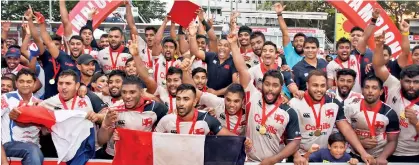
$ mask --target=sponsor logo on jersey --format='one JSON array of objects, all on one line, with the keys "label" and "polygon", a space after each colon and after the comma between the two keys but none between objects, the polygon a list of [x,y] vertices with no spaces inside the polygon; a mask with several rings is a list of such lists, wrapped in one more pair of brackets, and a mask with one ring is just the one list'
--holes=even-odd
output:
[{"label": "sponsor logo on jersey", "polygon": [[118,120],[117,123],[118,126],[125,126],[125,120]]},{"label": "sponsor logo on jersey", "polygon": [[221,113],[220,116],[220,117],[222,120],[226,120],[226,118],[225,113]]},{"label": "sponsor logo on jersey", "polygon": [[[316,127],[315,125],[307,124],[305,126],[305,130],[310,130],[314,131],[318,129]],[[328,123],[323,123],[320,125],[320,129],[323,130],[331,128],[331,125]]]},{"label": "sponsor logo on jersey", "polygon": [[198,128],[200,129],[195,129],[194,132],[194,134],[200,135],[204,135],[205,133],[205,129],[203,128]]},{"label": "sponsor logo on jersey", "polygon": [[303,117],[306,118],[310,118],[310,113],[303,113]]},{"label": "sponsor logo on jersey", "polygon": [[394,96],[392,100],[392,102],[394,105],[397,101],[397,98]]}]

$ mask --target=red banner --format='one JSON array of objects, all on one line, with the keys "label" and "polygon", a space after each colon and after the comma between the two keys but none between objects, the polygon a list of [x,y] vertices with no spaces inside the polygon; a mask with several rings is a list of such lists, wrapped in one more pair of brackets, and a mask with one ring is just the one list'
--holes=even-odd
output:
[{"label": "red banner", "polygon": [[[345,17],[349,20],[355,25],[365,29],[369,23],[372,17],[372,13],[374,8],[378,8],[381,10],[380,15],[376,23],[376,27],[374,31],[385,31],[386,33],[385,37],[386,39],[385,43],[392,49],[393,54],[393,58],[397,58],[397,57],[401,52],[401,39],[402,37],[398,29],[395,25],[382,7],[374,0],[338,0],[340,1],[332,0],[327,0],[328,4],[329,3],[345,15]],[[368,43],[369,48],[373,49],[375,46],[373,39],[373,34]]]},{"label": "red banner", "polygon": [[[73,34],[79,34],[81,27],[85,26],[88,17],[88,13],[92,8],[96,8],[98,9],[98,13],[93,17],[93,29],[97,28],[109,15],[110,14],[123,3],[123,1],[117,0],[118,1],[102,0],[82,0],[73,8],[69,14],[69,19],[72,25],[72,28]],[[59,35],[63,35],[63,25],[60,25],[59,29],[57,30],[57,34]]]}]

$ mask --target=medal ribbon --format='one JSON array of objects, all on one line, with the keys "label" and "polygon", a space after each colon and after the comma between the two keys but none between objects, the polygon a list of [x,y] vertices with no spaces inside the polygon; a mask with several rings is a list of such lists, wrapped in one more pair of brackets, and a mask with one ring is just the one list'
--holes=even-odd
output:
[{"label": "medal ribbon", "polygon": [[406,106],[404,101],[404,97],[401,91],[400,90],[401,98],[402,102],[405,107],[405,109],[410,107],[414,105],[419,102],[419,97],[409,102],[411,103],[407,106]]},{"label": "medal ribbon", "polygon": [[[263,76],[267,71],[268,71],[268,70],[265,65],[264,66],[261,62],[260,64],[260,68]],[[273,65],[274,66],[272,67],[277,69],[278,68],[278,64],[274,63]]]},{"label": "medal ribbon", "polygon": [[152,62],[149,48],[145,48],[147,49],[148,63],[148,68],[151,69],[152,67]]},{"label": "medal ribbon", "polygon": [[[342,69],[346,68],[343,66],[343,62],[340,58],[336,58],[335,61],[335,62],[339,64]],[[347,68],[350,68],[350,57],[347,61]]]},{"label": "medal ribbon", "polygon": [[[194,110],[194,115],[192,121],[192,125],[190,129],[188,134],[193,134],[194,127],[197,121],[198,114],[198,110],[194,109],[193,112]],[[176,123],[176,128],[177,134],[180,134],[180,125],[181,117],[179,116],[177,116]]]},{"label": "medal ribbon", "polygon": [[320,106],[319,113],[317,114],[315,109],[314,107],[314,103],[311,97],[308,93],[309,92],[305,92],[304,97],[307,103],[311,108],[315,119],[316,121],[316,129],[320,130],[321,111],[322,107],[325,103],[325,97],[322,98],[320,102]]},{"label": "medal ribbon", "polygon": [[[116,67],[118,60],[119,56],[122,52],[124,50],[124,46],[121,45],[119,48],[114,51],[113,52],[111,47],[109,47],[109,52],[111,60],[112,65],[112,69],[116,69]],[[115,61],[113,58],[113,53],[116,52],[117,54]]]},{"label": "medal ribbon", "polygon": [[[382,102],[380,101],[378,101],[376,105],[371,109],[372,108],[367,108],[365,101],[363,99],[361,102],[361,109],[364,113],[365,118],[370,132],[371,137],[375,137],[376,135],[375,129],[374,126],[376,119],[377,114],[380,109],[382,105]],[[367,112],[367,109],[370,111],[373,111],[374,115],[373,116],[372,122],[370,122],[369,117]]]},{"label": "medal ribbon", "polygon": [[53,76],[52,78],[55,82],[55,79],[58,73],[60,68],[57,68],[56,60],[55,59],[51,57],[52,61],[54,75]]},{"label": "medal ribbon", "polygon": [[172,98],[173,98],[169,92],[168,90],[169,98],[169,113],[167,114],[171,114],[173,111],[173,107]]},{"label": "medal ribbon", "polygon": [[281,104],[282,103],[282,99],[280,95],[277,97],[279,97],[275,104],[275,107],[266,114],[266,104],[264,100],[262,99],[263,104],[262,107],[262,114],[261,125],[264,126],[265,126],[266,121],[268,117],[272,115]]},{"label": "medal ribbon", "polygon": [[238,116],[238,118],[237,122],[234,127],[232,131],[230,128],[230,122],[229,118],[230,116],[227,111],[228,110],[225,110],[226,120],[227,129],[232,132],[238,135],[237,130],[241,122],[242,117],[243,113],[242,109],[240,109],[239,112],[236,113],[236,116]]},{"label": "medal ribbon", "polygon": [[[67,110],[69,110],[66,104],[66,103],[63,98],[59,95],[58,94],[59,99],[62,104],[64,109]],[[71,109],[72,110],[74,110],[75,103],[77,98],[77,96],[76,94],[73,98]]]}]

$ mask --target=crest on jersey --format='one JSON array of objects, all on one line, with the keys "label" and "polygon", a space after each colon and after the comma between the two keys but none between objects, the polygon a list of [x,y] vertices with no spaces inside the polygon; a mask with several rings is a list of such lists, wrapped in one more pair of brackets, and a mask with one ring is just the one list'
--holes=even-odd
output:
[{"label": "crest on jersey", "polygon": [[200,129],[195,129],[194,132],[194,134],[200,135],[204,135],[205,133],[205,129],[203,128],[198,128]]},{"label": "crest on jersey", "polygon": [[82,100],[79,100],[78,105],[79,108],[87,107],[87,104],[85,100],[84,99],[80,99]]},{"label": "crest on jersey", "polygon": [[148,117],[150,118],[143,118],[142,121],[142,126],[148,127],[152,125],[152,118]]},{"label": "crest on jersey", "polygon": [[310,113],[303,113],[303,117],[306,118],[310,118]]},{"label": "crest on jersey", "polygon": [[108,57],[103,57],[103,60],[108,60]]},{"label": "crest on jersey", "polygon": [[378,129],[383,129],[385,124],[384,123],[383,121],[376,121],[375,123],[375,127]]},{"label": "crest on jersey", "polygon": [[327,109],[325,112],[326,117],[331,118],[329,117],[334,117],[334,113],[333,109]]}]

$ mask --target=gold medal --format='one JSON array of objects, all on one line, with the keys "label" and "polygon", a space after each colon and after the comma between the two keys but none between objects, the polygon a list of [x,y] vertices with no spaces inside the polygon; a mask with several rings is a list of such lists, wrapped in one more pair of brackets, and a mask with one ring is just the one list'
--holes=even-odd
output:
[{"label": "gold medal", "polygon": [[259,132],[261,135],[265,135],[267,130],[266,131],[266,127],[262,126],[260,126],[259,131]]},{"label": "gold medal", "polygon": [[154,72],[154,70],[152,69],[148,69],[148,73],[151,74],[155,73]]},{"label": "gold medal", "polygon": [[49,84],[53,85],[54,83],[55,85],[55,80],[54,79],[50,79],[49,82]]},{"label": "gold medal", "polygon": [[321,131],[322,130],[318,129],[314,132],[314,135],[318,137],[319,136],[321,135]]},{"label": "gold medal", "polygon": [[403,120],[407,119],[406,118],[405,113],[403,110],[400,114],[400,118]]},{"label": "gold medal", "polygon": [[162,85],[166,85],[166,80],[163,80],[162,83]]}]

